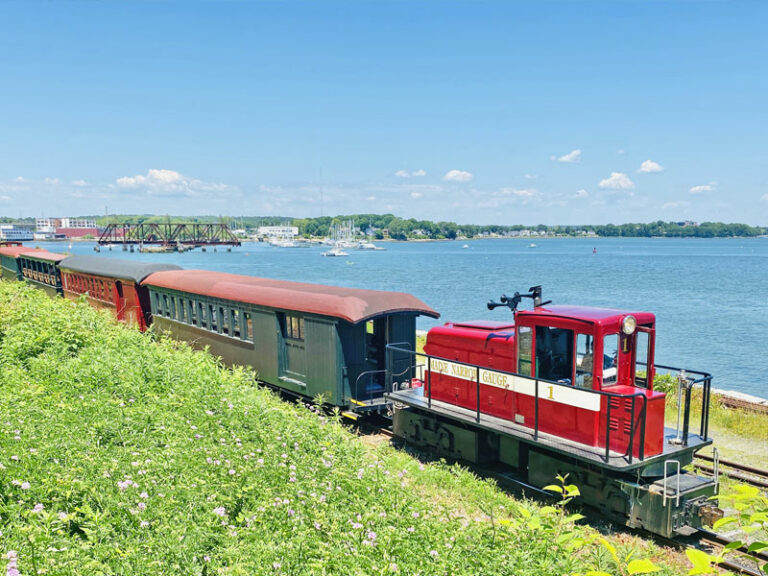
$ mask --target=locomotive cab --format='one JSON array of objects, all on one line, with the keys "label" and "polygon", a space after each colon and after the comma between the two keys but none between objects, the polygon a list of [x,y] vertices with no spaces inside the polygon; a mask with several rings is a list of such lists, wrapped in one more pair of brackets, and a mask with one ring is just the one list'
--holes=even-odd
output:
[{"label": "locomotive cab", "polygon": [[602,308],[567,306],[551,306],[516,312],[517,372],[523,375],[588,389],[618,393],[630,393],[626,387],[653,391],[655,319],[652,313],[634,313]]}]

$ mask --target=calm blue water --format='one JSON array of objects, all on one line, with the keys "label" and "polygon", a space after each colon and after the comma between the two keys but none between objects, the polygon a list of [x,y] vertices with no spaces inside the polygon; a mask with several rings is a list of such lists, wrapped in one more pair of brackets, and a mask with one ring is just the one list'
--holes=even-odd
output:
[{"label": "calm blue water", "polygon": [[[351,251],[348,258],[324,258],[319,255],[326,247],[282,249],[252,242],[230,252],[197,251],[181,254],[146,254],[102,251],[101,256],[174,263],[181,266],[289,280],[413,293],[442,314],[439,320],[420,318],[418,327],[424,329],[447,320],[508,319],[511,313],[507,309],[486,310],[486,301],[542,284],[545,298],[560,304],[590,305],[652,311],[657,315],[656,363],[713,373],[715,386],[768,398],[768,378],[765,363],[768,358],[768,239],[536,239],[537,248],[528,248],[530,240],[479,240],[463,242],[381,243],[387,251]],[[41,247],[58,252],[93,254],[93,243],[73,243],[71,251],[62,243],[40,243]]]}]

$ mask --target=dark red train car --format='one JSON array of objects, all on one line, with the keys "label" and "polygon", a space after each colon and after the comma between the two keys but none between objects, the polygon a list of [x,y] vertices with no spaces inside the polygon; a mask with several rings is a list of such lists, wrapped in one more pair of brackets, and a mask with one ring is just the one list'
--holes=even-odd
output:
[{"label": "dark red train car", "polygon": [[[546,306],[516,313],[514,323],[483,322],[449,323],[430,330],[424,352],[432,357],[425,377],[430,380],[432,398],[472,409],[478,406],[478,388],[480,393],[479,409],[482,413],[510,420],[521,426],[534,427],[536,380],[539,379],[538,427],[540,431],[594,447],[606,447],[606,430],[610,429],[610,449],[623,454],[628,450],[633,431],[640,429],[643,410],[646,433],[643,447],[635,441],[633,454],[651,456],[661,453],[663,447],[665,394],[653,391],[653,340],[655,317],[650,313],[575,306]],[[485,368],[481,370],[455,363],[450,360]],[[610,392],[610,396],[595,392]],[[612,404],[609,416],[608,403]]]},{"label": "dark red train car", "polygon": [[155,272],[181,269],[179,266],[159,263],[135,262],[127,260],[83,255],[74,255],[66,258],[59,263],[61,273],[64,297],[76,299],[84,295],[92,306],[112,310],[118,320],[145,330],[151,321],[150,304],[148,290],[140,284],[146,277]]}]

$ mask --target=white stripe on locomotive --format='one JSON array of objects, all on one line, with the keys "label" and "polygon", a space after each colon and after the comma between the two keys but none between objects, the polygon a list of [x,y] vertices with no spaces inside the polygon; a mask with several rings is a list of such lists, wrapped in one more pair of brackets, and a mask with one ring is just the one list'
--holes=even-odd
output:
[{"label": "white stripe on locomotive", "polygon": [[[597,394],[564,385],[556,385],[545,382],[539,382],[539,398],[595,412],[600,412],[600,398]],[[480,368],[480,384],[500,388],[528,396],[535,396],[535,381],[518,376]],[[476,382],[477,378],[477,367],[454,363],[446,360],[431,358],[431,372],[464,380]]]}]

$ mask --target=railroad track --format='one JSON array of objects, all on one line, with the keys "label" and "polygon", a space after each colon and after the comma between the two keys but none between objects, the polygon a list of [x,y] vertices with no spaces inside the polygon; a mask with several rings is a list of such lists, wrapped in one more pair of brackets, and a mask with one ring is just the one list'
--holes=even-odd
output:
[{"label": "railroad track", "polygon": [[[736,549],[727,556],[718,566],[737,574],[745,574],[751,576],[765,576],[765,572],[760,569],[768,563],[768,554],[761,552],[748,552],[745,546]],[[718,552],[727,545],[732,544],[732,541],[718,534],[705,530],[699,530],[699,544],[709,548],[709,552]]]},{"label": "railroad track", "polygon": [[[719,473],[723,475],[760,488],[768,488],[768,471],[759,469],[728,460],[720,459],[719,463],[720,465]],[[696,466],[703,471],[712,474],[714,473],[713,462],[713,457],[705,455],[697,454],[695,458],[700,461],[709,462],[710,464],[705,464],[697,463]]]}]

